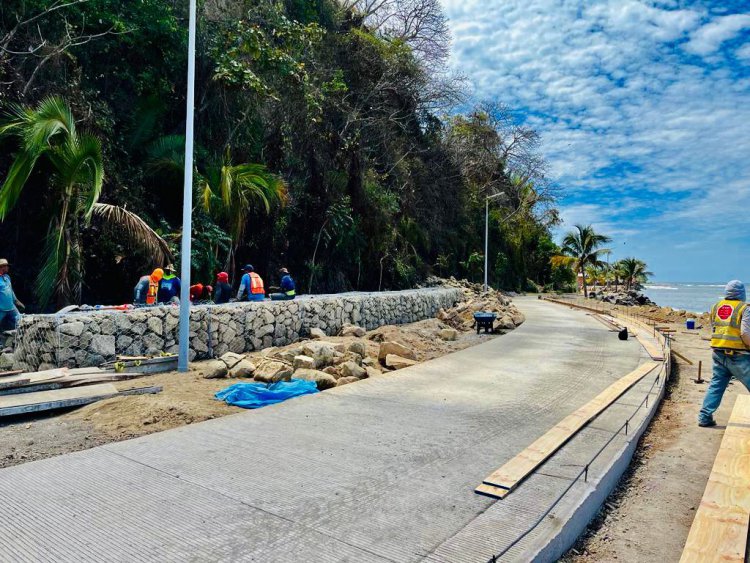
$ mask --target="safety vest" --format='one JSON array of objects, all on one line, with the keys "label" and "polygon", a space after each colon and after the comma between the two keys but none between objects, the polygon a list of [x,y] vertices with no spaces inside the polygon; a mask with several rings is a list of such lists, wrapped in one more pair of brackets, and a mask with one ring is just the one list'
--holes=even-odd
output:
[{"label": "safety vest", "polygon": [[154,282],[153,279],[149,278],[149,287],[148,292],[146,298],[146,305],[152,305],[156,304],[159,286],[159,282]]},{"label": "safety vest", "polygon": [[253,294],[265,294],[264,286],[262,278],[258,274],[254,272],[249,272],[250,280],[250,292]]},{"label": "safety vest", "polygon": [[711,342],[711,347],[721,349],[748,351],[750,349],[743,341],[741,335],[741,330],[742,316],[748,305],[742,301],[725,299],[713,306],[711,313],[713,332]]}]

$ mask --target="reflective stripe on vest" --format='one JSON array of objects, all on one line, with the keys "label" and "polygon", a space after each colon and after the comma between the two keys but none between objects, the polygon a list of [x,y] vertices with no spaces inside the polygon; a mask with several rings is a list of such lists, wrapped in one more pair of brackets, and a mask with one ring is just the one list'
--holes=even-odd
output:
[{"label": "reflective stripe on vest", "polygon": [[262,278],[258,274],[254,272],[250,272],[250,292],[253,294],[265,294],[263,282]]},{"label": "reflective stripe on vest", "polygon": [[711,342],[711,348],[735,350],[750,350],[750,348],[743,342],[741,331],[742,317],[748,305],[743,302],[736,300],[722,300],[713,307],[711,312],[713,331]]},{"label": "reflective stripe on vest", "polygon": [[285,292],[285,295],[288,296],[296,296],[296,291],[293,289]]},{"label": "reflective stripe on vest", "polygon": [[151,279],[149,282],[149,287],[148,292],[146,298],[146,305],[152,305],[156,303],[157,299],[159,284],[158,282],[154,283]]}]

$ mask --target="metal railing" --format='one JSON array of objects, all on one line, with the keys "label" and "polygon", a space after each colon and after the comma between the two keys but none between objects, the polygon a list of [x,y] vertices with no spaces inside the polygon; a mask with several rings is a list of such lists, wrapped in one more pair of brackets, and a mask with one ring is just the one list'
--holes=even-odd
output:
[{"label": "metal railing", "polygon": [[[625,437],[629,433],[631,422],[642,408],[648,408],[648,400],[654,390],[658,385],[658,396],[662,393],[671,372],[671,344],[669,335],[662,335],[656,331],[654,324],[654,335],[662,345],[662,351],[665,358],[653,382],[644,397],[632,413],[623,423],[588,460],[580,471],[537,519],[519,536],[501,551],[490,558],[487,563],[496,563],[529,535],[544,521],[576,484],[582,480],[587,483],[590,467],[616,438],[624,431]],[[602,308],[591,307],[565,301],[551,298],[550,301],[612,315],[613,311]],[[633,320],[648,327],[648,322],[644,321],[645,317],[638,315],[630,315],[626,314],[613,316],[623,317],[627,320]],[[608,410],[604,409],[590,420],[587,425],[596,420]]]}]

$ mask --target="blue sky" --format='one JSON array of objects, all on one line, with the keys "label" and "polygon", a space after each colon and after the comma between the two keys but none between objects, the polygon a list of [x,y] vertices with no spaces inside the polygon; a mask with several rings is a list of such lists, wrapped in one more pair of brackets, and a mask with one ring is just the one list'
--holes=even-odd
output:
[{"label": "blue sky", "polygon": [[576,223],[590,223],[613,237],[613,259],[633,254],[646,260],[658,281],[722,281],[736,277],[750,282],[750,0],[705,1],[693,0],[655,2],[632,0],[443,0],[453,34],[451,66],[469,79],[475,100],[498,100],[512,107],[543,135],[543,152],[550,162],[553,179],[565,190],[561,206],[565,229]]}]

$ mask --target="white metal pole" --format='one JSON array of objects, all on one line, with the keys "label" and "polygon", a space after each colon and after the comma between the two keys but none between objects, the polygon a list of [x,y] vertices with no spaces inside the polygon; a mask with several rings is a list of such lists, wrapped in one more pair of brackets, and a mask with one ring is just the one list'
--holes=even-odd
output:
[{"label": "white metal pole", "polygon": [[484,264],[484,291],[486,292],[488,289],[488,221],[489,197],[486,197],[486,203],[485,226],[485,241]]},{"label": "white metal pole", "polygon": [[189,0],[189,31],[186,122],[185,159],[183,201],[183,221],[181,247],[181,283],[179,329],[179,341],[178,372],[188,372],[189,358],[190,299],[191,257],[193,178],[194,117],[195,54],[196,36],[196,0]]}]

